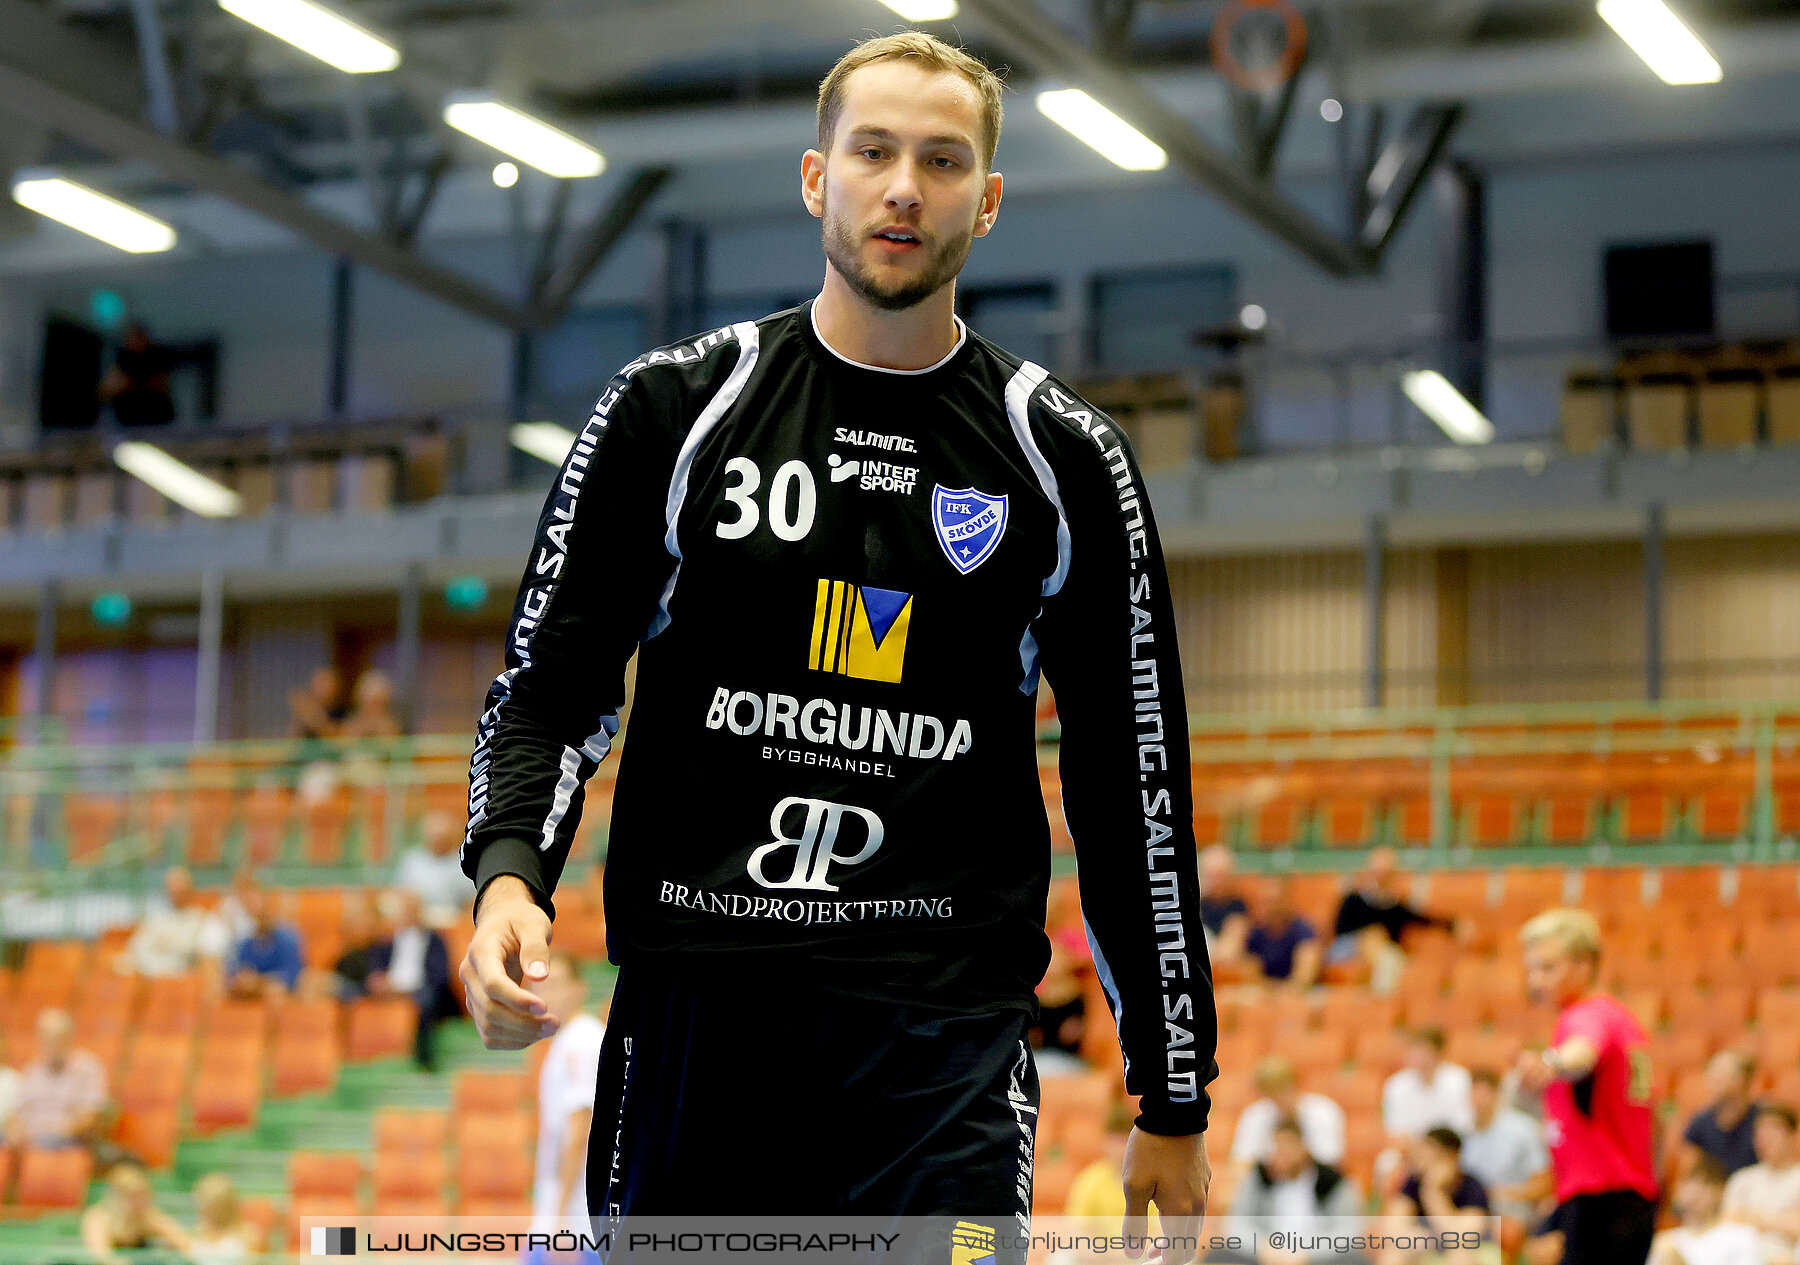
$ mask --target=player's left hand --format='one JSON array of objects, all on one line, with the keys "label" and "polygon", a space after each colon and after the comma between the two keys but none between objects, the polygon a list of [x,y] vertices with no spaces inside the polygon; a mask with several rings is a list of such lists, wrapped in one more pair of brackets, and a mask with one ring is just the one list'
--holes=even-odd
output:
[{"label": "player's left hand", "polygon": [[1515,1065],[1519,1086],[1523,1091],[1533,1094],[1541,1093],[1554,1078],[1544,1060],[1542,1050],[1527,1049],[1520,1054]]},{"label": "player's left hand", "polygon": [[[1128,1137],[1122,1168],[1126,1210],[1124,1233],[1127,1239],[1146,1237],[1148,1207],[1153,1201],[1159,1213],[1161,1234],[1167,1238],[1198,1237],[1204,1218],[1212,1174],[1203,1134],[1168,1136],[1147,1133],[1134,1127]],[[1186,1265],[1195,1255],[1177,1250],[1159,1254],[1160,1265]],[[1127,1248],[1124,1255],[1136,1261],[1144,1254],[1142,1249]]]}]

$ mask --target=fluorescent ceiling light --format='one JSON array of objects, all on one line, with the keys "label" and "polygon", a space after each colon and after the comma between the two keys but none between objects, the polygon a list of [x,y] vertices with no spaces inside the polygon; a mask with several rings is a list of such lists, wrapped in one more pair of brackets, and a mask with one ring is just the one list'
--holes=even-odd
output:
[{"label": "fluorescent ceiling light", "polygon": [[400,62],[399,50],[358,25],[311,0],[217,0],[222,9],[347,73],[369,73],[393,70]]},{"label": "fluorescent ceiling light", "polygon": [[13,199],[19,204],[127,252],[144,253],[167,251],[176,244],[177,234],[170,225],[81,184],[53,176],[27,177],[13,184]]},{"label": "fluorescent ceiling light", "polygon": [[235,492],[152,444],[126,440],[113,448],[113,459],[117,465],[167,497],[195,513],[208,517],[231,517],[241,512],[241,497]]},{"label": "fluorescent ceiling light", "polygon": [[605,169],[605,160],[597,150],[560,130],[500,102],[489,99],[455,100],[445,106],[444,119],[449,125],[552,176],[564,178],[593,177]]},{"label": "fluorescent ceiling light", "polygon": [[957,0],[881,0],[885,5],[907,21],[920,22],[947,20],[956,17],[959,11]]},{"label": "fluorescent ceiling light", "polygon": [[550,421],[513,424],[510,433],[511,443],[521,450],[550,464],[560,466],[578,437],[575,433]]},{"label": "fluorescent ceiling light", "polygon": [[1081,89],[1040,92],[1037,98],[1038,107],[1043,114],[1123,169],[1136,171],[1160,170],[1167,165],[1167,152]]},{"label": "fluorescent ceiling light", "polygon": [[1662,0],[1598,0],[1597,12],[1664,82],[1674,86],[1720,82],[1723,71],[1718,62],[1698,38]]},{"label": "fluorescent ceiling light", "polygon": [[1463,396],[1449,381],[1435,370],[1405,372],[1401,376],[1401,386],[1407,397],[1454,441],[1460,444],[1486,444],[1494,438],[1493,424]]}]

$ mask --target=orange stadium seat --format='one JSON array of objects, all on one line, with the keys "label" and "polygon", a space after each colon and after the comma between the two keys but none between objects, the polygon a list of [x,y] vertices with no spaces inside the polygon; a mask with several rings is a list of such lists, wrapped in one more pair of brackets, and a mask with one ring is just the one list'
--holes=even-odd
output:
[{"label": "orange stadium seat", "polygon": [[20,1208],[34,1210],[79,1209],[86,1203],[87,1188],[93,1172],[93,1158],[86,1150],[75,1148],[48,1150],[25,1147],[17,1164],[17,1186],[16,1203]]},{"label": "orange stadium seat", "polygon": [[362,1175],[362,1163],[358,1154],[345,1152],[293,1151],[288,1158],[288,1188],[290,1196],[296,1200],[306,1197],[355,1199]]},{"label": "orange stadium seat", "polygon": [[1367,795],[1332,795],[1321,801],[1320,816],[1324,845],[1334,848],[1363,848],[1374,842],[1378,829],[1378,803]]},{"label": "orange stadium seat", "polygon": [[411,1049],[417,1022],[416,1004],[407,998],[361,998],[347,1004],[348,1016],[344,1056],[350,1061],[364,1061],[406,1053]]},{"label": "orange stadium seat", "polygon": [[[488,1205],[522,1203],[528,1198],[532,1178],[531,1163],[523,1150],[508,1149],[466,1150],[459,1154],[457,1165],[457,1184],[465,1215],[491,1215],[496,1210]],[[471,1200],[484,1208],[484,1213],[471,1212]]]},{"label": "orange stadium seat", "polygon": [[373,1170],[373,1186],[377,1209],[382,1210],[393,1200],[441,1198],[446,1183],[447,1171],[445,1158],[441,1151],[413,1152],[378,1150],[375,1156]]},{"label": "orange stadium seat", "polygon": [[277,1005],[275,1030],[283,1040],[306,1039],[336,1039],[340,1021],[339,1002],[328,998],[287,998]]},{"label": "orange stadium seat", "polygon": [[1580,904],[1593,911],[1643,911],[1645,872],[1641,867],[1589,868],[1581,872]]},{"label": "orange stadium seat", "polygon": [[1431,803],[1429,795],[1405,794],[1394,798],[1391,810],[1391,829],[1398,844],[1409,847],[1424,846],[1432,841]]},{"label": "orange stadium seat", "polygon": [[261,1038],[270,1030],[271,1010],[264,1001],[226,1001],[214,1009],[208,1023],[208,1035],[213,1040],[224,1038]]},{"label": "orange stadium seat", "polygon": [[1463,804],[1461,814],[1465,845],[1477,847],[1498,847],[1509,846],[1519,841],[1521,820],[1518,801],[1509,794],[1486,794],[1473,796]]},{"label": "orange stadium seat", "polygon": [[464,1154],[477,1154],[487,1151],[526,1151],[532,1142],[534,1118],[521,1109],[503,1113],[456,1115],[451,1123],[457,1152]]},{"label": "orange stadium seat", "polygon": [[374,1144],[377,1151],[413,1154],[443,1151],[449,1138],[449,1113],[442,1110],[416,1110],[390,1108],[377,1111],[374,1123]]},{"label": "orange stadium seat", "polygon": [[516,1072],[465,1070],[456,1074],[452,1095],[452,1111],[456,1116],[510,1112],[521,1109],[528,1102],[528,1089],[524,1076]]},{"label": "orange stadium seat", "polygon": [[336,1084],[341,1064],[335,1036],[320,1037],[285,1037],[274,1044],[272,1056],[271,1092],[277,1096],[289,1096],[309,1092],[328,1091]]},{"label": "orange stadium seat", "polygon": [[264,1038],[259,1034],[245,1036],[210,1036],[202,1042],[199,1051],[197,1077],[201,1080],[217,1077],[233,1077],[257,1071],[263,1063],[266,1047]]},{"label": "orange stadium seat", "polygon": [[1757,1021],[1762,1028],[1780,1030],[1800,1030],[1800,989],[1782,987],[1763,989],[1758,996],[1756,1008]]},{"label": "orange stadium seat", "polygon": [[149,1167],[155,1170],[167,1170],[172,1164],[180,1129],[180,1117],[177,1107],[167,1106],[137,1110],[121,1110],[112,1130],[112,1140],[127,1152],[140,1158]]},{"label": "orange stadium seat", "polygon": [[204,1006],[204,984],[197,972],[186,975],[145,980],[140,1023],[143,1032],[157,1035],[184,1036],[197,1028]]},{"label": "orange stadium seat", "polygon": [[260,1102],[261,1073],[259,1068],[251,1067],[243,1070],[233,1069],[198,1076],[193,1087],[191,1106],[193,1124],[197,1132],[204,1135],[226,1128],[251,1126],[255,1123]]},{"label": "orange stadium seat", "polygon": [[1800,868],[1792,865],[1747,866],[1739,871],[1737,903],[1748,909],[1760,909],[1767,915],[1791,916],[1800,913]]},{"label": "orange stadium seat", "polygon": [[1547,845],[1579,845],[1591,841],[1597,833],[1596,799],[1586,790],[1562,790],[1552,792],[1540,798],[1537,808],[1539,836]]},{"label": "orange stadium seat", "polygon": [[1657,873],[1657,905],[1674,910],[1686,911],[1701,916],[1711,916],[1721,913],[1723,873],[1720,867],[1712,866],[1664,868]]},{"label": "orange stadium seat", "polygon": [[1300,841],[1304,827],[1304,809],[1297,800],[1280,796],[1260,806],[1255,812],[1255,843],[1261,848],[1283,848],[1293,846]]}]

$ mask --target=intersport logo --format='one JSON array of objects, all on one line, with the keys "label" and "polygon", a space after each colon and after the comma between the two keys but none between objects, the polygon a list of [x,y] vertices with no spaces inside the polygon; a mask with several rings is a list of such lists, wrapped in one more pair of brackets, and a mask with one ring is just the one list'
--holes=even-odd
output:
[{"label": "intersport logo", "polygon": [[[831,865],[854,866],[869,860],[881,846],[885,831],[879,816],[868,808],[790,795],[776,803],[769,822],[773,840],[753,850],[746,865],[749,876],[764,888],[835,892],[841,889],[828,880]],[[784,877],[770,878],[764,864],[785,861],[779,854],[793,848],[791,871]],[[836,850],[841,834],[847,842],[860,833],[861,844],[854,853],[840,853]],[[799,824],[797,834],[785,833],[790,824]],[[846,831],[845,824],[852,819],[859,824]]]}]

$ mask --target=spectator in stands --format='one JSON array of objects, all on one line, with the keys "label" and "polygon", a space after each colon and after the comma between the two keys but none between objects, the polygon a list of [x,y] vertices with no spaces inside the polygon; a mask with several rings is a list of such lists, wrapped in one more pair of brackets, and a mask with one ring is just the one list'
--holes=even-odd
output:
[{"label": "spectator in stands", "polygon": [[1470,1072],[1470,1097],[1474,1127],[1465,1135],[1462,1150],[1462,1166],[1488,1189],[1495,1213],[1530,1225],[1535,1219],[1536,1205],[1551,1192],[1548,1180],[1549,1160],[1541,1122],[1503,1101],[1498,1073],[1490,1068],[1477,1068]]},{"label": "spectator in stands", "polygon": [[305,687],[293,689],[289,694],[290,716],[290,736],[305,740],[316,741],[338,738],[350,710],[343,700],[343,685],[341,676],[333,666],[323,666],[314,671]]},{"label": "spectator in stands", "polygon": [[1443,1057],[1447,1037],[1441,1028],[1426,1025],[1408,1032],[1405,1049],[1405,1065],[1385,1081],[1382,1102],[1383,1125],[1391,1140],[1400,1141],[1422,1137],[1433,1128],[1450,1128],[1460,1135],[1472,1129],[1475,1123],[1471,1095],[1471,1073]]},{"label": "spectator in stands", "polygon": [[25,1069],[19,1085],[19,1103],[13,1118],[10,1137],[14,1144],[45,1148],[91,1146],[101,1141],[107,1097],[106,1071],[92,1053],[74,1048],[73,1023],[68,1013],[59,1009],[46,1009],[38,1015],[38,1057]]},{"label": "spectator in stands", "polygon": [[229,1176],[219,1171],[202,1176],[196,1183],[194,1190],[196,1226],[189,1238],[188,1255],[194,1265],[241,1265],[264,1251],[264,1233],[244,1216],[238,1193]]},{"label": "spectator in stands", "polygon": [[1706,1077],[1714,1100],[1693,1116],[1683,1131],[1683,1170],[1702,1154],[1713,1157],[1729,1176],[1756,1163],[1755,1130],[1757,1108],[1751,1092],[1756,1068],[1753,1057],[1744,1050],[1730,1049],[1717,1052],[1707,1064]]},{"label": "spectator in stands", "polygon": [[351,1000],[368,995],[368,981],[376,969],[374,963],[376,949],[385,942],[378,919],[367,898],[356,893],[346,899],[341,926],[344,950],[334,964],[327,992],[343,1000]]},{"label": "spectator in stands", "polygon": [[210,964],[215,969],[227,946],[225,926],[204,908],[187,869],[177,866],[166,871],[163,884],[167,905],[150,913],[139,923],[119,960],[120,969],[150,978],[177,976]]},{"label": "spectator in stands", "polygon": [[1300,916],[1292,903],[1291,880],[1284,876],[1277,880],[1262,917],[1250,927],[1245,942],[1247,953],[1258,965],[1264,979],[1290,984],[1298,990],[1309,989],[1316,983],[1321,963],[1321,950],[1316,930],[1308,920]]},{"label": "spectator in stands", "polygon": [[1793,1107],[1783,1104],[1764,1104],[1757,1113],[1755,1131],[1757,1163],[1730,1175],[1723,1192],[1724,1219],[1748,1226],[1760,1233],[1765,1254],[1770,1262],[1800,1260],[1800,1144],[1797,1134],[1797,1116]]},{"label": "spectator in stands", "polygon": [[340,735],[346,739],[383,739],[399,737],[402,728],[393,710],[393,684],[384,672],[371,669],[363,673],[354,687],[353,705],[340,730]]},{"label": "spectator in stands", "polygon": [[1242,961],[1250,921],[1248,905],[1234,874],[1235,860],[1231,850],[1223,845],[1212,845],[1201,854],[1200,899],[1200,915],[1207,935],[1212,964],[1217,967]]},{"label": "spectator in stands", "polygon": [[[548,975],[536,988],[553,1015],[567,1016],[551,1041],[539,1074],[537,1090],[539,1118],[532,1203],[533,1229],[548,1232],[569,1228],[564,1218],[576,1219],[580,1228],[588,1225],[587,1175],[588,1141],[592,1121],[604,1025],[587,1008],[588,988],[573,959],[565,953],[552,952]],[[595,1256],[584,1254],[584,1262],[598,1262]]]},{"label": "spectator in stands", "polygon": [[438,1024],[460,1012],[451,984],[448,951],[441,934],[422,925],[420,897],[410,890],[394,889],[384,900],[384,912],[392,921],[393,935],[373,949],[367,985],[369,995],[409,997],[416,1003],[418,1015],[414,1051],[415,1062],[423,1070],[436,1071],[434,1034]]},{"label": "spectator in stands", "polygon": [[1300,1091],[1291,1064],[1277,1055],[1259,1061],[1254,1074],[1254,1084],[1262,1097],[1242,1109],[1233,1138],[1231,1156],[1233,1163],[1243,1168],[1267,1160],[1273,1152],[1275,1124],[1283,1118],[1297,1119],[1303,1131],[1306,1151],[1314,1158],[1326,1164],[1341,1163],[1345,1148],[1346,1118],[1340,1105],[1324,1095]]},{"label": "spectator in stands", "polygon": [[1286,1114],[1272,1124],[1269,1156],[1250,1167],[1238,1184],[1231,1208],[1232,1219],[1241,1221],[1241,1234],[1255,1233],[1257,1256],[1230,1255],[1210,1258],[1238,1261],[1255,1261],[1259,1265],[1291,1265],[1362,1260],[1361,1255],[1327,1251],[1298,1254],[1268,1246],[1270,1222],[1257,1223],[1251,1219],[1273,1218],[1285,1226],[1321,1233],[1326,1227],[1305,1224],[1315,1218],[1352,1218],[1362,1211],[1361,1195],[1354,1181],[1309,1150],[1301,1120]]},{"label": "spectator in stands", "polygon": [[296,989],[303,967],[303,955],[299,933],[293,926],[277,921],[274,894],[262,889],[254,889],[244,894],[245,909],[252,922],[252,932],[234,946],[227,972],[228,990],[232,996],[241,999],[284,996]]},{"label": "spectator in stands", "polygon": [[448,812],[433,809],[423,817],[423,841],[410,847],[397,860],[394,887],[411,890],[420,896],[427,925],[439,927],[449,925],[465,915],[473,900],[474,890],[472,882],[462,870],[459,852],[462,836],[458,821]]},{"label": "spectator in stands", "polygon": [[98,385],[98,394],[102,404],[111,404],[116,423],[123,428],[165,425],[174,419],[175,413],[170,386],[170,374],[174,361],[168,350],[153,343],[144,327],[134,321],[125,330],[112,367]]},{"label": "spectator in stands", "polygon": [[[1422,1135],[1415,1149],[1417,1163],[1395,1196],[1387,1202],[1383,1212],[1388,1216],[1418,1220],[1433,1231],[1448,1232],[1479,1228],[1458,1223],[1458,1219],[1491,1215],[1488,1191],[1478,1179],[1465,1171],[1461,1163],[1462,1141],[1455,1129],[1434,1126]],[[1445,1260],[1474,1265],[1491,1261],[1498,1265],[1498,1244],[1490,1244],[1477,1252],[1458,1252],[1426,1258],[1417,1249],[1391,1248],[1377,1258],[1381,1265],[1399,1265],[1424,1259]]]},{"label": "spectator in stands", "polygon": [[1721,1212],[1726,1176],[1722,1165],[1710,1155],[1702,1155],[1677,1184],[1672,1204],[1681,1224],[1655,1235],[1649,1255],[1650,1265],[1769,1265],[1762,1252],[1757,1232],[1747,1225],[1721,1220]]},{"label": "spectator in stands", "polygon": [[1404,1172],[1423,1163],[1413,1145],[1432,1128],[1447,1127],[1461,1135],[1473,1126],[1469,1072],[1443,1058],[1446,1037],[1441,1028],[1426,1026],[1409,1031],[1405,1045],[1405,1065],[1389,1077],[1383,1086],[1382,1119],[1388,1143],[1375,1162],[1376,1183],[1384,1197],[1394,1192],[1394,1184]]},{"label": "spectator in stands", "polygon": [[249,911],[250,904],[259,888],[259,882],[252,867],[244,866],[233,872],[225,893],[213,912],[214,932],[226,947],[227,952],[254,932],[254,920]]},{"label": "spectator in stands", "polygon": [[143,1169],[131,1163],[120,1163],[109,1172],[106,1193],[82,1215],[81,1241],[100,1265],[125,1265],[130,1258],[123,1253],[161,1245],[185,1254],[191,1248],[190,1239],[175,1220],[155,1206],[150,1182]]},{"label": "spectator in stands", "polygon": [[1333,964],[1362,960],[1369,965],[1372,989],[1379,994],[1389,993],[1397,984],[1405,961],[1401,949],[1404,932],[1413,927],[1439,927],[1456,930],[1455,921],[1420,911],[1400,896],[1397,860],[1391,847],[1373,848],[1357,884],[1343,896],[1334,922],[1333,940],[1326,953],[1326,963]]}]

